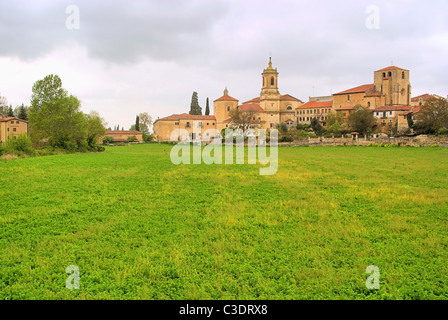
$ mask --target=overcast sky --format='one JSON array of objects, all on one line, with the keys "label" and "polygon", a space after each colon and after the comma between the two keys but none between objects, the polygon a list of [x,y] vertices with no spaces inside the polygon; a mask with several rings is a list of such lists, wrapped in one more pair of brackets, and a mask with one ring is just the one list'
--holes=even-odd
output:
[{"label": "overcast sky", "polygon": [[[200,104],[204,112],[206,98],[210,97],[210,106],[213,113],[213,101],[221,96],[226,85],[232,96],[243,102],[259,96],[261,88],[261,73],[266,66],[271,54],[274,67],[278,68],[280,93],[293,95],[305,102],[312,95],[328,95],[359,85],[373,83],[373,71],[392,65],[411,70],[412,97],[424,93],[448,95],[448,0],[419,1],[407,0],[372,1],[348,0],[237,0],[184,0],[120,1],[0,0],[0,96],[5,96],[11,105],[29,104],[33,82],[55,73],[61,77],[64,88],[81,100],[83,112],[98,111],[112,128],[118,124],[128,129],[139,112],[147,112],[155,119],[175,113],[188,112],[193,90],[198,92]],[[66,11],[71,4],[79,8],[79,26],[75,11]]]}]

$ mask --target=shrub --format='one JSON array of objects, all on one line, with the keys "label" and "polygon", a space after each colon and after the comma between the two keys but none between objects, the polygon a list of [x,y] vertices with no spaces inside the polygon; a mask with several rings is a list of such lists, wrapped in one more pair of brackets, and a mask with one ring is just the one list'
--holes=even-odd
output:
[{"label": "shrub", "polygon": [[279,141],[280,142],[293,142],[294,139],[290,136],[282,136]]},{"label": "shrub", "polygon": [[7,154],[8,153],[16,154],[18,155],[27,154],[29,155],[34,153],[34,149],[31,147],[32,143],[31,140],[26,133],[21,133],[15,138],[11,135],[7,140],[5,143],[4,148]]},{"label": "shrub", "polygon": [[108,144],[113,142],[114,140],[114,138],[110,136],[106,136],[102,139],[103,143],[104,144]]},{"label": "shrub", "polygon": [[135,142],[139,140],[137,138],[134,134],[133,136],[129,136],[127,139],[127,141],[131,142]]}]

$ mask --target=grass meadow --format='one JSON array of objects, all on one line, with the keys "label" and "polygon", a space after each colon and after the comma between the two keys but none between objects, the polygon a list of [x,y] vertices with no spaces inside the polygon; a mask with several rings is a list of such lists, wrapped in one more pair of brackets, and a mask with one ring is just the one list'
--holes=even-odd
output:
[{"label": "grass meadow", "polygon": [[[146,144],[123,147],[107,147],[106,152],[33,157],[0,162],[0,299],[306,299],[448,299],[448,148],[298,147],[279,147],[279,171],[273,176],[259,176],[260,165],[173,165],[170,160],[170,145]],[[380,290],[366,289],[366,268],[369,264],[380,268]],[[65,270],[71,264],[80,268],[80,289],[67,290]]]}]

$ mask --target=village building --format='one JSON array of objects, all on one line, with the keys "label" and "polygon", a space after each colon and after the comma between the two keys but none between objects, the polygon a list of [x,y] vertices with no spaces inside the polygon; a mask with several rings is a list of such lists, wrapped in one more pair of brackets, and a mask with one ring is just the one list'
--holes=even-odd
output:
[{"label": "village building", "polygon": [[23,120],[15,117],[6,117],[4,118],[0,118],[0,142],[2,143],[6,142],[9,137],[16,139],[20,133],[27,133],[29,132],[29,128],[28,121]]},{"label": "village building", "polygon": [[113,142],[130,142],[130,139],[135,137],[136,138],[135,142],[143,142],[142,132],[137,131],[133,130],[128,131],[126,130],[107,130],[104,136],[100,138],[100,143],[102,143],[102,139],[105,137],[109,137],[113,138]]}]

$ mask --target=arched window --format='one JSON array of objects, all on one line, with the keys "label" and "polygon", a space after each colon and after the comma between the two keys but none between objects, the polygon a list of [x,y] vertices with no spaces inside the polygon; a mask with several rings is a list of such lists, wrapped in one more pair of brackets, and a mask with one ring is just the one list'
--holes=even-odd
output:
[{"label": "arched window", "polygon": [[274,77],[271,77],[271,85],[274,86],[275,82]]},{"label": "arched window", "polygon": [[288,105],[287,110],[292,110],[292,108],[293,107],[289,106]]},{"label": "arched window", "polygon": [[370,109],[371,104],[369,101],[367,104],[367,105]]},{"label": "arched window", "polygon": [[228,106],[227,109],[227,111],[230,111],[230,106]]},{"label": "arched window", "polygon": [[387,77],[386,76],[386,73],[384,71],[383,73],[383,78]]},{"label": "arched window", "polygon": [[390,78],[392,75],[392,74],[389,70],[388,75]]},{"label": "arched window", "polygon": [[405,79],[405,72],[402,72],[402,79]]}]

